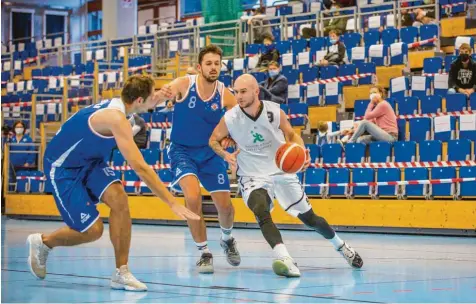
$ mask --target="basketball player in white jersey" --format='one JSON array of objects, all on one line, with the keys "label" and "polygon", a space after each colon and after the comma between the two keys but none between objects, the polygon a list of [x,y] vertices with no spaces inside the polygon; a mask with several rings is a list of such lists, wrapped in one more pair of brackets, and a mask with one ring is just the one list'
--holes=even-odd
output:
[{"label": "basketball player in white jersey", "polygon": [[[286,142],[294,143],[304,148],[304,143],[301,137],[296,134],[287,119],[287,115],[280,108],[279,104],[264,100],[259,100],[259,88],[256,80],[252,75],[246,74],[239,77],[234,83],[238,105],[226,113],[215,129],[210,139],[209,144],[211,148],[231,165],[233,169],[237,168],[237,174],[241,193],[245,202],[254,214],[257,220],[264,237],[276,254],[276,258],[273,263],[273,270],[278,275],[289,277],[300,277],[300,272],[296,264],[286,249],[279,231],[273,222],[270,213],[273,207],[273,199],[276,198],[283,209],[291,215],[298,218],[306,225],[328,239],[352,267],[360,269],[363,265],[363,261],[356,251],[338,237],[334,230],[330,227],[326,220],[313,212],[312,208],[296,174],[285,174],[275,165],[275,156],[279,147]],[[220,141],[229,136],[235,141],[237,150],[233,153],[229,153],[221,147]],[[307,168],[310,162],[308,157],[303,169]]]}]

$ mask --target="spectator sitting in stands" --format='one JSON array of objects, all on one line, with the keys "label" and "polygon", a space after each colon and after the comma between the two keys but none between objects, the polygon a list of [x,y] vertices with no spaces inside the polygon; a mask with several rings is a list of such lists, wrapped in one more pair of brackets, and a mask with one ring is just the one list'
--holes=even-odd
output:
[{"label": "spectator sitting in stands", "polygon": [[345,134],[345,136],[340,140],[343,142],[347,142],[357,128],[359,123],[355,122],[352,129],[336,131],[334,132],[328,132],[328,123],[324,121],[320,121],[317,123],[318,135],[317,133],[316,143],[319,147],[325,144],[329,144],[339,137]]},{"label": "spectator sitting in stands", "polygon": [[338,3],[334,3],[331,8],[330,10],[333,12],[333,16],[338,18],[333,18],[329,21],[325,21],[324,24],[324,35],[330,35],[330,31],[332,30],[336,31],[336,29],[339,33],[343,33],[346,29],[348,17],[341,17],[339,18],[340,13],[335,10],[340,9],[340,5]]},{"label": "spectator sitting in stands", "polygon": [[[375,85],[370,88],[370,102],[364,116],[364,120],[359,123],[351,138],[348,141],[348,143],[355,143],[355,142],[367,144],[371,142],[378,141],[393,143],[398,139],[398,129],[396,116],[394,111],[390,104],[385,99],[385,91],[381,86]],[[345,130],[340,133],[343,135],[348,135],[352,131]],[[340,143],[342,144],[347,141],[341,139]],[[363,135],[366,131],[369,135]]]},{"label": "spectator sitting in stands", "polygon": [[273,43],[274,38],[272,34],[267,33],[264,37],[263,43],[265,47],[264,51],[261,55],[257,64],[256,68],[261,70],[262,68],[266,69],[267,68],[269,63],[273,61],[278,62],[280,57],[279,51],[278,51]]},{"label": "spectator sitting in stands", "polygon": [[318,65],[322,66],[333,65],[339,65],[344,64],[344,60],[346,52],[346,48],[343,42],[339,41],[338,31],[332,30],[329,33],[329,37],[331,45],[328,50],[328,52],[323,59],[319,61]]},{"label": "spectator sitting in stands", "polygon": [[266,20],[265,10],[264,6],[253,10],[252,11],[253,15],[250,17],[246,16],[242,16],[241,20],[242,19],[248,19],[247,23],[253,26],[253,43],[259,43],[257,44],[263,43],[263,41],[265,34],[271,34],[271,27],[268,25],[270,24],[268,20]]},{"label": "spectator sitting in stands", "polygon": [[288,93],[288,81],[286,77],[280,74],[280,66],[278,62],[273,61],[268,64],[268,73],[269,77],[264,81],[260,83],[260,99],[272,101],[281,104],[287,103]]},{"label": "spectator sitting in stands", "polygon": [[[407,9],[402,8],[401,11],[401,27],[408,27],[413,25],[414,20],[412,16]],[[406,3],[402,3],[402,7],[406,7],[409,5]]]},{"label": "spectator sitting in stands", "polygon": [[471,48],[469,44],[465,43],[460,45],[459,51],[460,53],[458,58],[451,64],[448,80],[448,88],[449,86],[448,94],[452,94],[459,93],[465,94],[469,97],[476,89],[476,64],[471,57]]},{"label": "spectator sitting in stands", "polygon": [[[11,139],[10,137],[9,143],[19,145],[10,145],[10,152],[19,151],[35,151],[35,147],[31,145],[20,146],[20,144],[32,144],[33,142],[30,136],[25,134],[26,130],[25,124],[21,121],[16,121],[13,126],[15,134]],[[19,169],[30,168],[35,166],[35,153],[22,153],[10,153],[10,162],[15,169]]]},{"label": "spectator sitting in stands", "polygon": [[[418,21],[422,22],[422,20],[425,16],[431,18],[431,19],[435,19],[436,16],[435,11],[434,9],[430,9],[426,8],[424,9],[418,8],[414,10],[414,12],[416,21]],[[432,0],[423,0],[425,6],[426,5],[434,4],[434,1]]]}]

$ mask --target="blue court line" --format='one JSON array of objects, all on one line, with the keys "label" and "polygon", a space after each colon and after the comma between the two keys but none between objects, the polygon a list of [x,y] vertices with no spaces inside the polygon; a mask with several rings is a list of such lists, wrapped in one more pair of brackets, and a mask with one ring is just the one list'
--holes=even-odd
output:
[{"label": "blue court line", "polygon": [[[319,299],[334,300],[362,303],[386,303],[382,302],[359,300],[351,299],[339,297],[328,297],[318,296],[299,294],[290,294],[284,293],[274,292],[270,290],[252,290],[245,288],[237,292],[236,287],[218,286],[214,286],[207,287],[190,285],[186,285],[165,283],[143,281],[143,283],[151,285],[156,285],[176,287],[180,287],[197,289],[220,290],[226,290],[234,292],[234,293],[242,291],[245,292],[266,294],[279,295],[283,295],[295,297],[299,297]],[[82,278],[110,280],[110,278],[68,274],[48,273],[52,275],[72,277]],[[16,270],[6,269],[2,268],[2,271],[6,271],[26,273],[30,273],[29,271],[23,270]],[[201,296],[195,294],[192,296]]]}]

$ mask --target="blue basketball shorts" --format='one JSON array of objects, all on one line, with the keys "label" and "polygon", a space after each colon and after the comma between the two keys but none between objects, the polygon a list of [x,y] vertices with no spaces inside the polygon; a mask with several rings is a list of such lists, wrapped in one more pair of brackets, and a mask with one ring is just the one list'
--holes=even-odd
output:
[{"label": "blue basketball shorts", "polygon": [[56,204],[64,222],[71,228],[80,232],[85,232],[96,222],[99,217],[99,213],[96,207],[107,188],[115,182],[121,182],[120,177],[102,160],[92,162],[80,168],[64,168],[60,166],[56,166],[45,159],[44,169],[47,177],[51,183]]},{"label": "blue basketball shorts", "polygon": [[205,189],[210,193],[217,192],[229,192],[230,188],[229,179],[228,179],[226,162],[212,150],[209,146],[197,147],[189,147],[173,143],[172,143],[167,151],[171,164],[171,171],[173,178],[171,185],[171,188],[176,191],[181,192],[179,182],[184,176],[192,175],[196,176]]}]

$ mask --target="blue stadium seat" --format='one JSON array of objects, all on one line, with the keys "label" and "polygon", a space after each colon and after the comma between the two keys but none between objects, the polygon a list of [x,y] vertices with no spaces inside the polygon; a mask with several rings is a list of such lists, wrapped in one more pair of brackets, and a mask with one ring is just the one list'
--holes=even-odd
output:
[{"label": "blue stadium seat", "polygon": [[439,57],[434,57],[432,58],[425,58],[423,62],[423,73],[432,73],[432,74],[436,73],[440,73],[443,69],[443,58]]},{"label": "blue stadium seat", "polygon": [[312,54],[315,54],[316,50],[317,51],[325,50],[327,47],[327,41],[328,41],[327,37],[314,37],[310,39],[309,44],[311,51]]},{"label": "blue stadium seat", "polygon": [[276,48],[279,52],[280,54],[284,54],[290,52],[291,48],[291,44],[290,41],[278,41],[276,44]]},{"label": "blue stadium seat", "polygon": [[[460,183],[460,196],[465,197],[475,197],[476,195],[476,181],[471,181],[473,182],[464,182]],[[459,173],[459,177],[462,178],[476,178],[476,167],[472,166],[474,167],[461,167]]]},{"label": "blue stadium seat", "polygon": [[412,79],[412,83],[411,96],[418,97],[416,98],[420,99],[428,95],[430,95],[431,85],[431,79],[430,77],[418,78],[419,81],[420,79],[424,81],[424,87],[422,88],[417,88],[416,81],[417,78],[413,77]]},{"label": "blue stadium seat", "polygon": [[322,162],[325,163],[341,163],[342,157],[342,146],[339,144],[324,144],[321,148]]},{"label": "blue stadium seat", "polygon": [[[19,193],[29,193],[30,183],[30,179],[26,178],[30,176],[29,173],[29,171],[17,171],[16,174],[17,179],[16,182],[16,191]],[[19,178],[22,177],[21,179]]]},{"label": "blue stadium seat", "polygon": [[442,159],[442,142],[437,140],[431,140],[427,141],[424,141],[419,144],[419,161],[424,162],[437,161],[441,161]]},{"label": "blue stadium seat", "polygon": [[311,163],[315,163],[319,161],[320,155],[320,147],[315,144],[305,144],[306,148],[309,149],[310,157],[311,159]]},{"label": "blue stadium seat", "polygon": [[[124,181],[129,182],[135,182],[139,181],[139,178],[136,173],[132,170],[129,170],[124,172]],[[133,186],[127,186],[127,185],[123,188],[125,188],[126,193],[136,194],[140,191],[139,190],[137,187]]]},{"label": "blue stadium seat", "polygon": [[445,70],[448,74],[449,73],[451,66],[451,65],[457,58],[458,57],[454,55],[450,55],[445,57]]},{"label": "blue stadium seat", "polygon": [[[350,181],[350,170],[347,168],[330,168],[329,171],[329,183],[349,183]],[[331,197],[334,196],[346,196],[349,192],[348,186],[342,187],[338,186],[340,187],[329,187],[329,191],[328,193]]]},{"label": "blue stadium seat", "polygon": [[371,29],[364,33],[364,45],[367,47],[373,45],[379,44],[380,42],[380,33],[379,31],[374,29]]},{"label": "blue stadium seat", "polygon": [[390,87],[389,94],[390,92],[390,97],[395,98],[403,99],[406,96],[408,96],[409,86],[409,82],[408,78],[405,78],[404,81],[405,84],[403,90],[401,90],[400,86],[398,86],[395,84],[398,80],[399,82],[400,77],[396,78],[394,78],[390,80]]},{"label": "blue stadium seat", "polygon": [[369,162],[376,163],[390,162],[392,158],[392,144],[385,142],[372,142],[369,146]]},{"label": "blue stadium seat", "polygon": [[327,172],[325,169],[321,168],[310,168],[305,171],[305,177],[306,183],[305,190],[306,194],[311,195],[320,195],[322,190],[321,187],[316,187],[306,186],[309,185],[321,184],[326,183],[326,176]]},{"label": "blue stadium seat", "polygon": [[166,122],[166,113],[162,112],[153,112],[151,117],[151,121],[154,122],[158,123],[159,122]]},{"label": "blue stadium seat", "polygon": [[446,112],[461,111],[466,110],[468,106],[466,94],[457,93],[455,94],[450,94],[446,96]]},{"label": "blue stadium seat", "polygon": [[441,112],[442,108],[442,97],[437,95],[433,95],[431,96],[424,96],[420,98],[421,113],[424,114],[428,114],[437,113]]},{"label": "blue stadium seat", "polygon": [[417,147],[416,142],[411,141],[407,142],[403,141],[398,141],[393,144],[394,148],[394,161],[397,162],[412,162],[416,161]]},{"label": "blue stadium seat", "polygon": [[111,165],[116,166],[122,166],[125,164],[125,160],[123,156],[119,150],[117,149],[115,150],[113,150],[112,156]]},{"label": "blue stadium seat", "polygon": [[301,52],[303,52],[306,50],[307,44],[307,40],[303,39],[295,39],[291,41],[291,46],[292,52],[296,55]]},{"label": "blue stadium seat", "polygon": [[408,44],[418,41],[418,28],[411,26],[409,27],[405,27],[400,30],[400,37],[402,42]]},{"label": "blue stadium seat", "polygon": [[[407,63],[408,61],[408,47],[406,44],[402,43],[395,43],[390,45],[389,53],[390,61],[390,65],[403,65]],[[395,50],[396,51],[392,51],[393,46],[394,48],[398,47],[399,51]]]},{"label": "blue stadium seat", "polygon": [[387,28],[382,31],[382,43],[385,45],[390,45],[399,41],[399,32],[397,29],[393,28]]},{"label": "blue stadium seat", "polygon": [[328,88],[331,84],[320,85],[320,90],[325,88],[324,104],[327,105],[335,105],[339,104],[341,97],[342,99],[343,90],[343,86],[341,82],[337,83],[337,95],[333,95]]},{"label": "blue stadium seat", "polygon": [[302,76],[302,81],[306,83],[307,82],[315,81],[319,76],[319,68],[316,66],[312,66],[314,67],[306,67],[302,72],[301,70]]},{"label": "blue stadium seat", "polygon": [[371,100],[356,100],[354,104],[354,116],[357,117],[363,117],[370,101]]},{"label": "blue stadium seat", "polygon": [[[375,74],[376,72],[376,67],[375,63],[370,63],[356,63],[356,66],[359,74],[371,73]],[[360,78],[358,81],[359,85],[370,84],[372,83],[372,76],[368,76],[366,77]]]},{"label": "blue stadium seat", "polygon": [[150,165],[155,165],[159,163],[159,151],[156,149],[141,149],[141,152],[143,156],[146,163]]},{"label": "blue stadium seat", "polygon": [[327,67],[322,67],[320,70],[320,78],[323,79],[329,79],[337,76],[339,68],[336,66],[325,66]]},{"label": "blue stadium seat", "polygon": [[[427,40],[433,38],[438,38],[438,25],[434,24],[425,24],[420,27],[420,39],[423,40]],[[435,44],[436,43],[433,42],[425,44],[425,46],[434,46]]]},{"label": "blue stadium seat", "polygon": [[[444,184],[436,184],[430,185],[432,196],[436,197],[441,196],[451,196],[455,193],[455,189],[454,184],[450,183],[446,183]],[[456,167],[436,167],[431,169],[431,179],[443,179],[456,178]]]},{"label": "blue stadium seat", "polygon": [[363,163],[365,160],[366,149],[366,145],[361,143],[350,143],[345,145],[345,162],[348,163]]},{"label": "blue stadium seat", "polygon": [[436,130],[436,126],[438,119],[437,117],[434,118],[433,129],[434,139],[436,140],[440,140],[444,142],[451,140],[456,138],[456,117],[452,116],[450,118],[450,131],[438,132],[437,134]]},{"label": "blue stadium seat", "polygon": [[409,115],[418,114],[418,98],[416,97],[405,97],[402,99],[397,99],[398,103],[398,115]]},{"label": "blue stadium seat", "polygon": [[452,140],[448,141],[448,151],[447,160],[450,161],[459,161],[472,160],[473,158],[472,154],[471,153],[471,141],[468,139],[459,139],[457,140]]},{"label": "blue stadium seat", "polygon": [[[291,114],[303,114],[308,115],[308,105],[303,103],[297,103],[293,104],[289,104],[290,115]],[[291,125],[296,126],[300,126],[305,125],[306,121],[306,118],[291,118],[290,121]]]},{"label": "blue stadium seat", "polygon": [[[401,176],[400,175],[400,169],[396,168],[385,168],[387,169],[380,168],[382,169],[377,169],[377,182],[381,182],[400,181]],[[398,186],[377,186],[376,189],[376,194],[379,196],[396,196],[398,193]]]},{"label": "blue stadium seat", "polygon": [[[355,64],[344,64],[346,65],[341,65],[339,71],[339,76],[348,76],[357,74],[357,69]],[[342,81],[341,83],[345,86],[353,85],[352,84],[352,80],[347,80],[349,81]]]},{"label": "blue stadium seat", "polygon": [[[352,182],[357,183],[366,183],[375,182],[375,173],[374,169],[368,168],[361,168],[357,169],[353,169],[352,174]],[[353,196],[370,196],[374,194],[374,191],[375,187],[373,186],[357,186],[352,188],[352,192]]]},{"label": "blue stadium seat", "polygon": [[[404,181],[423,180],[429,180],[429,173],[427,168],[406,168],[404,171],[405,177]],[[405,185],[403,188],[403,194],[409,197],[421,197],[427,195],[428,187],[427,185]]]},{"label": "blue stadium seat", "polygon": [[419,142],[432,139],[431,126],[431,118],[414,118],[409,120],[410,131],[410,140],[413,141]]}]

